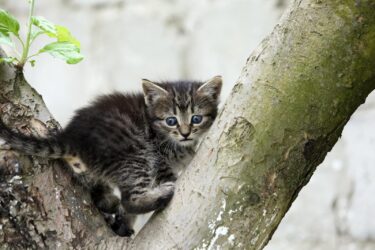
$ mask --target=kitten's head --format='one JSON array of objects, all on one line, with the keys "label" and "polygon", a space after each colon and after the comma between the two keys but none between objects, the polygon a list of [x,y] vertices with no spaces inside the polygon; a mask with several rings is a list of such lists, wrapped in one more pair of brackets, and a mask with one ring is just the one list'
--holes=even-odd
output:
[{"label": "kitten's head", "polygon": [[142,83],[144,92],[145,100],[149,116],[151,119],[153,128],[160,133],[168,137],[176,143],[182,146],[189,147],[194,146],[201,136],[209,129],[217,115],[217,108],[222,85],[222,79],[219,75],[205,82],[182,81],[176,82],[167,82],[157,83],[144,79]]}]

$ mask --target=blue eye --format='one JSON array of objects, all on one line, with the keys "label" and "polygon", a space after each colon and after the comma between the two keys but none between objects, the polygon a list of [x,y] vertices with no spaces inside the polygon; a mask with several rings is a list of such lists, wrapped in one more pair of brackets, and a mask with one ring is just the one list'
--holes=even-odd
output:
[{"label": "blue eye", "polygon": [[191,123],[194,124],[200,124],[202,121],[203,117],[200,115],[193,115],[191,119]]},{"label": "blue eye", "polygon": [[177,120],[176,117],[168,117],[167,119],[166,117],[166,121],[165,119],[167,125],[170,126],[175,126],[177,124]]}]

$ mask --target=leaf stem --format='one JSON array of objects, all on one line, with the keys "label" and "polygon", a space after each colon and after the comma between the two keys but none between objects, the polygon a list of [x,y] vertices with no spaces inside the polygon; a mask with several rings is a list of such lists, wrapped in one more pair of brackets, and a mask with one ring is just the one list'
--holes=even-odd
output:
[{"label": "leaf stem", "polygon": [[17,49],[16,50],[15,46],[12,47],[15,54],[16,54],[17,62],[19,62],[19,58],[21,58],[21,56]]},{"label": "leaf stem", "polygon": [[25,47],[25,45],[19,35],[15,35],[15,36],[20,43],[22,47],[23,51]]},{"label": "leaf stem", "polygon": [[27,57],[27,60],[40,54],[42,53],[40,52],[38,52],[32,55]]},{"label": "leaf stem", "polygon": [[30,47],[31,45],[35,40],[37,37],[43,34],[43,32],[39,32],[33,36],[30,41]]},{"label": "leaf stem", "polygon": [[19,66],[23,67],[27,60],[28,55],[30,46],[31,37],[32,19],[33,14],[34,10],[34,5],[35,1],[34,0],[30,0],[30,4],[29,17],[28,24],[27,37],[26,42],[23,49],[22,57],[20,61]]}]

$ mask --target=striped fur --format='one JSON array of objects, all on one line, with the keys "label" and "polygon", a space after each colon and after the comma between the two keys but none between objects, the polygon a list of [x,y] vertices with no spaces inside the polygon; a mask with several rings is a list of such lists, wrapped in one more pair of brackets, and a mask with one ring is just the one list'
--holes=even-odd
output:
[{"label": "striped fur", "polygon": [[0,118],[0,137],[4,140],[10,145],[12,149],[20,151],[24,153],[24,154],[50,158],[63,158],[69,151],[68,145],[63,143],[56,138],[53,137],[49,138],[40,138],[28,136],[18,133],[14,132],[10,129],[4,125]]},{"label": "striped fur", "polygon": [[[116,93],[98,98],[93,104],[78,111],[66,128],[52,137],[46,138],[40,138],[29,136],[14,132],[0,122],[0,137],[6,141],[12,148],[26,154],[54,158],[64,158],[74,171],[89,183],[93,202],[106,217],[113,230],[119,235],[128,236],[133,233],[132,224],[135,215],[161,209],[167,205],[174,193],[174,183],[180,171],[193,156],[196,143],[209,128],[217,115],[217,105],[222,83],[220,77],[215,77],[206,82],[193,82],[189,81],[156,83],[143,79],[143,94],[124,94]],[[192,124],[192,115],[202,115],[202,122],[198,124]],[[175,126],[169,126],[165,120],[169,117],[175,117],[178,122]],[[116,214],[115,219],[107,214]]]}]

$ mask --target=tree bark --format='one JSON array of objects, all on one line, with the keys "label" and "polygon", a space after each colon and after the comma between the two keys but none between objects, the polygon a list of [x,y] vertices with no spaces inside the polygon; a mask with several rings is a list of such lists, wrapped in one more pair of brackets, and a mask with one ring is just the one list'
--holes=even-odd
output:
[{"label": "tree bark", "polygon": [[[67,169],[62,161],[55,161],[34,157],[27,157],[15,152],[7,150],[0,150],[0,249],[23,249],[27,248],[66,249],[73,247],[80,247],[91,244],[95,245],[102,239],[108,239],[114,236],[106,226],[96,210],[92,206],[86,190],[79,186]],[[25,80],[21,71],[13,65],[0,64],[0,117],[10,126],[26,134],[46,135],[59,129],[58,123],[53,119],[41,97]],[[4,52],[0,50],[0,56],[4,56]]]},{"label": "tree bark", "polygon": [[[2,157],[1,168],[7,171],[0,191],[2,235],[3,246],[30,246],[50,248],[60,247],[114,249],[213,249],[219,246],[223,249],[237,248],[250,249],[261,249],[265,246],[302,187],[307,183],[316,168],[338,139],[344,126],[352,114],[375,87],[375,4],[371,1],[338,1],[299,0],[294,2],[272,33],[249,58],[230,96],[208,135],[202,142],[193,161],[178,181],[176,193],[168,208],[154,217],[133,240],[113,236],[91,205],[85,190],[71,183],[70,175],[63,171],[62,164],[35,158],[28,159],[8,151],[0,151]],[[1,65],[0,73],[1,103],[2,116],[12,125],[26,132],[38,132],[40,128],[55,129],[57,125],[47,111],[39,95],[26,84],[21,74],[12,67]],[[17,166],[22,166],[22,183],[18,177]]]}]

